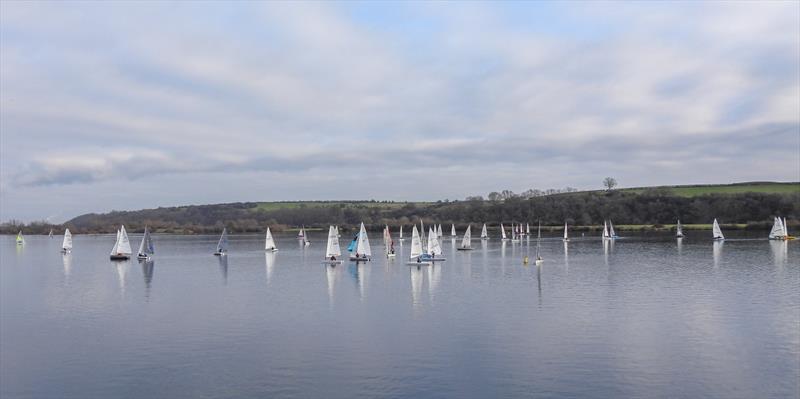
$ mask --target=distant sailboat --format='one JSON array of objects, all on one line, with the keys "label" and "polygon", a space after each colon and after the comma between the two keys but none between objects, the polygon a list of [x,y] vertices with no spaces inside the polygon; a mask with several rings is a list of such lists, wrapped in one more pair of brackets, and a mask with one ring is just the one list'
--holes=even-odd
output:
[{"label": "distant sailboat", "polygon": [[48,236],[49,238],[53,238],[53,229],[50,229],[49,232]]},{"label": "distant sailboat", "polygon": [[404,240],[403,230],[403,226],[401,225],[399,229],[399,240],[402,241]]},{"label": "distant sailboat", "polygon": [[442,237],[443,239],[443,232],[441,224],[439,224],[438,227],[437,233],[437,237],[441,239]]},{"label": "distant sailboat", "polygon": [[110,254],[110,260],[126,260],[130,258],[132,251],[129,240],[124,225],[117,232],[116,240],[113,248]]},{"label": "distant sailboat", "polygon": [[520,240],[519,235],[520,226],[513,223],[512,222],[511,231],[512,235],[511,240],[512,242],[516,242]]},{"label": "distant sailboat", "polygon": [[429,264],[429,262],[423,260],[424,255],[425,256],[422,245],[422,242],[418,231],[415,224],[412,231],[412,240],[410,254],[410,259],[414,262],[409,262],[409,264],[414,264],[418,265],[425,264]]},{"label": "distant sailboat", "polygon": [[146,225],[144,232],[139,248],[137,255],[137,258],[141,260],[146,260],[150,258],[150,255],[154,254],[154,247],[148,227]]},{"label": "distant sailboat", "polygon": [[609,228],[609,232],[610,238],[614,239],[618,238],[614,230],[613,224],[610,219],[608,222]]},{"label": "distant sailboat", "polygon": [[461,251],[468,250],[472,250],[471,243],[471,225],[468,225],[468,226],[462,240],[461,245],[456,249]]},{"label": "distant sailboat", "polygon": [[330,226],[329,231],[326,249],[325,259],[322,263],[331,264],[337,264],[342,262],[337,258],[341,256],[341,251],[339,243],[338,236],[337,232],[334,226]]},{"label": "distant sailboat", "polygon": [[24,245],[25,241],[21,229],[18,233],[18,234],[16,237],[16,244],[19,245]]},{"label": "distant sailboat", "polygon": [[214,254],[216,256],[223,256],[227,254],[228,248],[228,235],[227,230],[228,229],[224,228],[218,243],[216,251]]},{"label": "distant sailboat", "polygon": [[427,250],[428,260],[433,261],[445,261],[445,258],[441,257],[442,249],[436,232],[432,230],[429,233]]},{"label": "distant sailboat", "polygon": [[713,222],[712,232],[713,234],[713,239],[716,240],[724,240],[724,236],[718,223],[716,217]]},{"label": "distant sailboat", "polygon": [[508,239],[503,225],[501,222],[500,226],[501,230],[501,238],[502,240],[506,240]]},{"label": "distant sailboat", "polygon": [[72,234],[71,233],[68,228],[65,231],[63,240],[62,245],[62,253],[70,253],[73,246]]},{"label": "distant sailboat", "polygon": [[265,251],[272,252],[278,251],[273,236],[272,236],[270,228],[268,227],[266,232],[265,241]]},{"label": "distant sailboat", "polygon": [[385,253],[388,258],[394,258],[396,255],[394,248],[394,242],[391,236],[390,230],[387,224],[385,228],[384,233]]},{"label": "distant sailboat", "polygon": [[771,240],[786,240],[786,233],[783,221],[780,217],[775,217],[773,226],[769,234],[768,238]]},{"label": "distant sailboat", "polygon": [[310,244],[310,240],[309,242],[307,231],[306,231],[304,226],[303,226],[298,236],[298,237],[302,242],[305,246],[311,245]]},{"label": "distant sailboat", "polygon": [[454,224],[451,224],[451,237],[456,237],[457,235],[456,230]]},{"label": "distant sailboat", "polygon": [[783,226],[786,240],[793,240],[797,238],[789,234],[788,229],[788,227],[785,216],[783,219]]},{"label": "distant sailboat", "polygon": [[541,222],[539,222],[538,230],[537,235],[537,241],[536,256],[535,263],[537,266],[542,264],[543,263],[543,259],[540,254],[540,250],[541,230]]},{"label": "distant sailboat", "polygon": [[483,240],[488,240],[489,238],[486,224],[484,223],[482,227],[481,234],[480,238]]},{"label": "distant sailboat", "polygon": [[530,234],[530,228],[529,223],[526,223],[526,225],[525,234],[529,236]]},{"label": "distant sailboat", "polygon": [[351,255],[349,260],[358,262],[361,261],[367,261],[371,260],[371,250],[366,230],[364,225],[362,221],[360,228],[358,236],[358,240],[355,253],[352,257]]},{"label": "distant sailboat", "polygon": [[610,238],[608,230],[608,222],[604,220],[604,226],[602,234],[602,238],[605,240],[606,239],[610,239]]},{"label": "distant sailboat", "polygon": [[569,241],[568,232],[568,225],[566,221],[564,227],[563,240],[564,242],[568,242]]},{"label": "distant sailboat", "polygon": [[682,230],[682,226],[679,219],[678,221],[677,219],[676,233],[676,237],[679,238],[683,238],[684,236],[684,234]]}]

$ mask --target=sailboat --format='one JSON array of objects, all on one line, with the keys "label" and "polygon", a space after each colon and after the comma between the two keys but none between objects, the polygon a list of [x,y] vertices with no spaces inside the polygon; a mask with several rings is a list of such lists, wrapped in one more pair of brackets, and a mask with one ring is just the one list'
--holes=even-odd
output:
[{"label": "sailboat", "polygon": [[273,236],[272,236],[270,228],[268,227],[266,232],[265,243],[265,251],[270,252],[274,252],[278,251]]},{"label": "sailboat", "polygon": [[540,250],[541,230],[541,222],[539,222],[538,230],[537,235],[537,243],[536,256],[535,263],[537,266],[542,264],[543,263],[543,259],[540,254]]},{"label": "sailboat", "polygon": [[399,232],[399,239],[400,241],[404,241],[403,231],[403,227],[401,224]]},{"label": "sailboat", "polygon": [[482,227],[481,234],[480,238],[483,240],[488,240],[489,238],[486,224],[484,223]]},{"label": "sailboat", "polygon": [[308,240],[308,236],[307,232],[303,226],[298,236],[298,237],[302,242],[304,246],[306,246],[310,245],[310,241]]},{"label": "sailboat", "polygon": [[456,230],[454,224],[451,224],[451,237],[455,238],[457,235]]},{"label": "sailboat", "polygon": [[384,231],[384,235],[385,251],[387,258],[393,258],[397,256],[394,249],[394,242],[391,236],[390,230],[387,224]]},{"label": "sailboat", "polygon": [[22,233],[21,229],[18,233],[18,234],[16,237],[16,244],[19,245],[23,245],[25,242],[24,238],[22,234]]},{"label": "sailboat", "polygon": [[789,234],[788,229],[788,227],[785,216],[783,219],[783,226],[786,240],[792,240],[796,239],[796,237]]},{"label": "sailboat", "polygon": [[361,261],[367,261],[371,260],[371,250],[367,233],[364,225],[362,221],[360,228],[358,236],[358,240],[355,254],[350,256],[350,260],[358,262]]},{"label": "sailboat", "polygon": [[606,239],[610,239],[610,238],[608,230],[608,224],[606,220],[604,220],[604,226],[602,234],[602,238],[605,240]]},{"label": "sailboat", "polygon": [[724,236],[718,223],[716,217],[713,222],[712,232],[713,234],[713,240],[724,240]]},{"label": "sailboat", "polygon": [[130,258],[132,251],[129,240],[124,225],[117,231],[116,240],[114,246],[110,254],[110,260],[127,260]]},{"label": "sailboat", "polygon": [[502,240],[506,240],[509,238],[507,238],[505,230],[503,225],[501,222],[500,226],[501,230],[501,238]]},{"label": "sailboat", "polygon": [[420,236],[416,226],[414,224],[412,232],[412,240],[410,254],[410,259],[413,261],[408,263],[410,264],[417,265],[430,264],[430,262],[424,259],[426,254],[424,253]]},{"label": "sailboat", "polygon": [[[427,260],[432,261],[444,261],[447,259],[441,257],[442,249],[436,232],[432,230],[429,233],[428,238],[427,253],[428,257]],[[439,256],[437,259],[437,255]]]},{"label": "sailboat", "polygon": [[153,253],[154,255],[154,248],[149,230],[146,225],[144,232],[139,248],[137,255],[137,259],[142,260],[148,260]]},{"label": "sailboat", "polygon": [[563,240],[564,242],[568,242],[569,241],[568,232],[568,226],[567,222],[565,222],[564,229]]},{"label": "sailboat", "polygon": [[72,235],[68,228],[65,231],[63,240],[62,245],[62,253],[70,253],[73,246],[72,237]]},{"label": "sailboat", "polygon": [[773,226],[769,234],[768,238],[771,240],[786,240],[786,234],[784,224],[780,217],[775,217]]},{"label": "sailboat", "polygon": [[227,230],[228,229],[224,228],[218,243],[216,251],[214,254],[216,256],[223,256],[227,254],[228,248],[228,235]]},{"label": "sailboat", "polygon": [[50,229],[48,236],[49,238],[53,238],[53,229]]},{"label": "sailboat", "polygon": [[441,224],[439,224],[438,227],[437,233],[437,237],[441,239],[443,236],[443,232]]},{"label": "sailboat", "polygon": [[614,239],[618,238],[614,230],[613,224],[609,218],[608,224],[609,226],[609,238]]},{"label": "sailboat", "polygon": [[682,226],[679,219],[678,221],[677,219],[676,234],[676,238],[683,238],[684,236],[684,234],[682,230]]},{"label": "sailboat", "polygon": [[353,238],[347,248],[348,252],[352,252],[355,250],[358,243],[359,232],[356,232]]},{"label": "sailboat", "polygon": [[324,259],[322,263],[329,264],[337,264],[342,262],[337,258],[341,256],[341,252],[338,238],[336,230],[333,226],[329,226],[329,231],[326,249],[325,261]]},{"label": "sailboat", "polygon": [[468,225],[468,226],[462,240],[461,245],[456,249],[461,251],[468,250],[472,250],[471,243],[471,225]]},{"label": "sailboat", "polygon": [[512,223],[511,232],[512,232],[512,236],[511,241],[514,242],[519,242],[520,240],[520,236],[521,226],[517,224]]}]

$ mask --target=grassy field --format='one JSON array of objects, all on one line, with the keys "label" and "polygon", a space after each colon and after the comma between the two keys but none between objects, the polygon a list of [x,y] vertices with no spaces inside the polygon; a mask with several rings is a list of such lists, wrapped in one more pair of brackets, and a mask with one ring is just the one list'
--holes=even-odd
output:
[{"label": "grassy field", "polygon": [[734,194],[750,192],[785,194],[800,194],[800,183],[796,182],[788,183],[779,183],[769,182],[763,183],[756,182],[752,183],[740,183],[724,185],[702,185],[680,186],[642,187],[619,189],[623,191],[640,193],[648,189],[654,188],[670,190],[675,195],[686,197],[691,197],[708,194]]},{"label": "grassy field", "polygon": [[382,202],[378,201],[374,202],[370,201],[298,201],[294,202],[261,202],[252,210],[258,212],[265,212],[283,209],[310,208],[315,207],[328,207],[342,205],[350,207],[362,207],[386,209],[397,209],[407,205],[410,203],[419,206],[429,205],[431,203],[423,202]]}]

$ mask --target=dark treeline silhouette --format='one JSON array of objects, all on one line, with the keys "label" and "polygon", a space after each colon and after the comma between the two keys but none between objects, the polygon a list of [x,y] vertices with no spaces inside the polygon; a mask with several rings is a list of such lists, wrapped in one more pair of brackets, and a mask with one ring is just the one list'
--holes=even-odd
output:
[{"label": "dark treeline silhouette", "polygon": [[68,226],[74,233],[112,233],[123,223],[130,232],[140,232],[147,224],[154,232],[192,234],[218,233],[225,226],[232,232],[263,232],[268,225],[275,231],[294,229],[302,225],[312,228],[326,228],[328,224],[337,224],[344,230],[354,230],[361,221],[376,231],[386,224],[396,229],[401,224],[408,228],[421,219],[427,224],[435,222],[447,225],[454,223],[461,229],[469,222],[476,228],[485,223],[493,227],[500,223],[520,222],[533,224],[540,220],[544,226],[559,226],[566,222],[575,226],[601,226],[604,219],[610,219],[617,225],[651,225],[674,224],[678,217],[684,224],[709,224],[715,217],[723,224],[748,224],[748,228],[770,228],[774,216],[788,217],[790,226],[795,226],[800,215],[800,194],[741,193],[737,194],[710,194],[691,197],[676,196],[668,190],[649,189],[639,193],[617,191],[571,192],[564,190],[559,193],[529,196],[509,195],[492,196],[492,201],[473,196],[464,201],[441,201],[434,203],[402,203],[369,201],[357,202],[313,202],[262,207],[257,203],[239,203],[161,208],[144,210],[81,215],[61,225],[34,223],[26,225],[12,221],[0,226],[0,232],[11,235],[22,229],[28,234],[46,234],[51,228],[59,235]]}]

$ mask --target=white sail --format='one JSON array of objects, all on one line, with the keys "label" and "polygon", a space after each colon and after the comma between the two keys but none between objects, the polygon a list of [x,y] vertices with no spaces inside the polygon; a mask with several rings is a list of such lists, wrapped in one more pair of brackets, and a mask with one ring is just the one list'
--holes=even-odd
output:
[{"label": "white sail", "polygon": [[462,240],[461,244],[461,248],[470,248],[471,246],[471,225],[468,225],[468,226]]},{"label": "white sail", "polygon": [[488,238],[488,236],[487,227],[485,223],[484,223],[482,227],[481,234],[481,238],[484,239]]},{"label": "white sail", "polygon": [[147,226],[146,227],[138,251],[138,255],[149,255],[154,253],[154,249],[149,230]]},{"label": "white sail", "polygon": [[403,233],[403,227],[401,224],[399,232],[399,238],[402,240],[404,238]]},{"label": "white sail", "polygon": [[716,239],[724,239],[724,236],[718,223],[716,217],[713,222],[713,238]]},{"label": "white sail", "polygon": [[112,251],[111,255],[130,255],[132,251],[129,240],[123,224],[117,235],[117,240]]},{"label": "white sail", "polygon": [[791,236],[790,235],[788,231],[788,228],[785,216],[783,219],[783,223],[782,223],[784,231],[784,235],[787,237]]},{"label": "white sail", "polygon": [[303,225],[297,235],[298,239],[301,239],[305,237],[305,230]]},{"label": "white sail", "polygon": [[273,236],[272,236],[270,228],[268,227],[266,232],[265,241],[265,250],[275,250],[277,249]]},{"label": "white sail", "polygon": [[383,231],[383,236],[384,246],[388,247],[391,243],[391,238],[388,225],[386,225]]},{"label": "white sail", "polygon": [[609,223],[609,233],[611,238],[613,238],[617,237],[617,236],[614,230],[613,224],[609,219],[608,225]]},{"label": "white sail", "polygon": [[433,255],[441,255],[442,251],[439,240],[436,233],[432,234],[430,234],[428,238],[428,254]]},{"label": "white sail", "polygon": [[783,221],[779,217],[775,217],[773,226],[769,234],[769,239],[781,239],[785,237],[785,230],[783,225]]},{"label": "white sail", "polygon": [[683,237],[682,226],[680,222],[680,220],[678,220],[677,223],[676,232],[676,236],[681,237]]},{"label": "white sail", "polygon": [[540,250],[541,230],[541,222],[539,222],[537,236],[537,240],[536,257],[536,261],[540,261],[542,259],[540,255]]},{"label": "white sail", "polygon": [[72,235],[68,228],[65,231],[63,240],[62,245],[62,249],[66,251],[67,251],[71,250],[73,246],[72,239]]},{"label": "white sail", "polygon": [[412,231],[412,240],[410,254],[410,258],[414,259],[420,256],[423,252],[421,240],[415,224]]},{"label": "white sail", "polygon": [[501,226],[501,237],[503,240],[507,239],[506,233],[504,227],[502,223],[501,222],[500,228]]},{"label": "white sail", "polygon": [[529,223],[526,223],[526,229],[525,231],[526,235],[530,235],[530,228]]},{"label": "white sail", "polygon": [[456,231],[454,224],[451,224],[451,237],[455,237],[457,236]]},{"label": "white sail", "polygon": [[438,227],[437,234],[438,238],[442,238],[443,237],[443,233],[441,224],[439,224]]},{"label": "white sail", "polygon": [[360,256],[366,255],[367,259],[371,257],[371,250],[366,230],[364,225],[362,221],[360,228],[357,247],[355,252]]},{"label": "white sail", "polygon": [[228,248],[228,235],[227,230],[225,227],[218,242],[217,248],[217,252],[220,253],[227,252]]},{"label": "white sail", "polygon": [[337,233],[333,225],[329,227],[329,232],[326,250],[326,258],[335,257],[341,256],[341,251]]},{"label": "white sail", "polygon": [[609,235],[607,221],[604,221],[604,227],[602,235],[603,238],[609,238]]},{"label": "white sail", "polygon": [[569,239],[568,236],[568,226],[567,222],[565,222],[564,229],[563,240],[566,241]]}]

